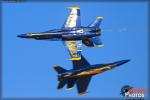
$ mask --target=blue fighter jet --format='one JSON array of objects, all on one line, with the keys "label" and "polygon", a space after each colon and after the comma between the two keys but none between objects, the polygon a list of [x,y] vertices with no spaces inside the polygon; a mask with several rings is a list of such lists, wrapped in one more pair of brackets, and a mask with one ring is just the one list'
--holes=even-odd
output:
[{"label": "blue fighter jet", "polygon": [[31,33],[18,35],[18,37],[25,38],[40,40],[46,40],[59,41],[63,41],[64,44],[68,49],[71,56],[71,60],[81,60],[82,43],[89,47],[94,47],[95,44],[98,47],[103,47],[103,45],[99,37],[101,34],[101,29],[99,27],[100,24],[103,18],[104,17],[98,17],[90,24],[86,27],[81,26],[80,15],[80,8],[78,7],[67,7],[69,8],[71,12],[61,29],[55,29],[43,32],[35,33]]},{"label": "blue fighter jet", "polygon": [[67,90],[71,90],[74,85],[76,84],[77,88],[79,94],[83,94],[87,93],[87,89],[90,81],[93,75],[95,75],[101,73],[105,71],[110,70],[116,67],[126,63],[130,61],[128,60],[123,60],[112,63],[104,64],[100,64],[90,65],[88,61],[81,55],[81,57],[82,59],[78,61],[72,61],[73,63],[73,69],[69,70],[67,70],[57,65],[54,66],[54,69],[57,71],[58,75],[58,79],[59,83],[57,89],[62,89],[66,84],[67,86]]}]

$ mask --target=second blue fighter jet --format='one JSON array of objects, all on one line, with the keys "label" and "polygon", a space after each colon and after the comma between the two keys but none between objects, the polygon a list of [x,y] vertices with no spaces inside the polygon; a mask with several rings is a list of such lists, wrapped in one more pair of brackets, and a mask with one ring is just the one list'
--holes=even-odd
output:
[{"label": "second blue fighter jet", "polygon": [[124,64],[128,62],[130,60],[123,60],[112,63],[104,64],[98,64],[90,65],[90,64],[82,55],[82,59],[78,61],[72,61],[73,63],[73,69],[69,70],[67,70],[59,66],[58,65],[54,66],[54,68],[58,73],[58,79],[59,83],[57,89],[61,89],[62,88],[66,85],[67,85],[67,90],[71,90],[72,88],[75,84],[77,85],[77,89],[79,94],[83,94],[87,93],[87,89],[91,79],[93,75],[95,75],[109,70],[114,69],[114,68]]},{"label": "second blue fighter jet", "polygon": [[80,8],[78,7],[67,7],[71,10],[70,14],[65,22],[62,27],[63,28],[57,29],[55,29],[43,32],[35,33],[31,33],[18,35],[18,37],[25,38],[40,40],[42,40],[63,41],[64,44],[68,49],[71,56],[71,60],[79,60],[81,59],[82,43],[89,47],[94,47],[94,43],[97,47],[102,47],[103,45],[101,41],[98,36],[102,35],[101,34],[101,29],[99,27],[100,24],[103,18],[104,17],[97,17],[92,23],[85,27],[81,26],[80,13]]}]

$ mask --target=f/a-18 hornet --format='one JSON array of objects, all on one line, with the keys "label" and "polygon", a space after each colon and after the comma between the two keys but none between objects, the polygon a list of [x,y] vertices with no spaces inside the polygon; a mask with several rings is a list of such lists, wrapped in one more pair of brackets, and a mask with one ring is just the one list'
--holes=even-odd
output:
[{"label": "f/a-18 hornet", "polygon": [[88,61],[81,55],[81,57],[82,59],[78,61],[72,61],[73,63],[73,69],[69,70],[67,70],[57,65],[54,66],[54,68],[58,73],[58,79],[59,83],[57,89],[62,89],[66,84],[67,86],[67,90],[71,90],[74,85],[76,84],[77,88],[79,94],[83,94],[87,93],[87,89],[90,81],[93,75],[95,75],[112,69],[123,64],[127,63],[130,60],[123,60],[112,63],[104,64],[100,64],[90,65]]},{"label": "f/a-18 hornet", "polygon": [[63,28],[57,29],[55,29],[43,32],[35,33],[31,33],[18,35],[18,37],[25,38],[27,38],[39,40],[46,40],[59,41],[63,41],[64,44],[68,49],[71,56],[71,60],[79,60],[81,59],[82,43],[89,47],[94,47],[95,44],[98,47],[102,47],[103,45],[99,37],[101,34],[101,29],[99,27],[100,24],[103,18],[104,17],[98,17],[90,24],[86,27],[81,26],[80,15],[80,8],[78,7],[68,7],[70,10],[71,11],[70,14],[65,22],[62,27]]}]

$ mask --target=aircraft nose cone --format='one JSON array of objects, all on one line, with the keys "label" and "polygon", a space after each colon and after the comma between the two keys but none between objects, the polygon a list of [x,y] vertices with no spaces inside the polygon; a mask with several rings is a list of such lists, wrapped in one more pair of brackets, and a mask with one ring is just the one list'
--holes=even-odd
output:
[{"label": "aircraft nose cone", "polygon": [[27,34],[19,34],[21,35],[17,35],[17,37],[24,38],[28,37],[25,35]]},{"label": "aircraft nose cone", "polygon": [[115,63],[118,67],[119,66],[126,63],[130,61],[128,58],[127,60],[125,60],[119,61]]}]

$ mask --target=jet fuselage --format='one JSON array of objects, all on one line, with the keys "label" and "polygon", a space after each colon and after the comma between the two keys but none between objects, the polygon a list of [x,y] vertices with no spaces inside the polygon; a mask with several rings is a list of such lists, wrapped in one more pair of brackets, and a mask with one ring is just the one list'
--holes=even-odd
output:
[{"label": "jet fuselage", "polygon": [[66,78],[71,78],[84,76],[91,75],[95,75],[99,73],[101,73],[105,71],[109,70],[116,67],[128,62],[130,60],[121,60],[123,61],[118,61],[113,63],[105,64],[97,64],[84,67],[80,69],[75,70],[73,69],[69,70],[66,72],[59,74],[58,73],[58,77],[59,79]]},{"label": "jet fuselage", "polygon": [[85,38],[91,38],[96,36],[100,36],[100,28],[90,27],[78,27],[80,28],[75,27],[73,28],[69,28],[55,29],[44,32],[38,33],[31,33],[18,35],[18,37],[24,38],[28,38],[40,40],[47,40],[45,39],[50,40],[57,41],[62,40],[60,41],[71,40],[81,40]]}]

